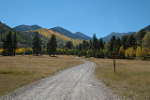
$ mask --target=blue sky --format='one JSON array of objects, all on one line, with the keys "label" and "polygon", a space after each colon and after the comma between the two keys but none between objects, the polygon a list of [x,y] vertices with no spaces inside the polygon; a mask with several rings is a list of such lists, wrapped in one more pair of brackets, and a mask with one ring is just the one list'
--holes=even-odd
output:
[{"label": "blue sky", "polygon": [[124,33],[122,32],[138,31],[142,28],[143,28],[150,24],[150,0],[0,0],[0,21],[4,23],[13,28],[14,27],[22,24],[31,25],[36,24],[44,28],[50,28],[58,26],[62,27],[74,33],[78,31],[79,31],[87,35],[92,37],[94,33],[97,35],[97,38],[103,37],[111,33],[112,32],[119,32]]}]

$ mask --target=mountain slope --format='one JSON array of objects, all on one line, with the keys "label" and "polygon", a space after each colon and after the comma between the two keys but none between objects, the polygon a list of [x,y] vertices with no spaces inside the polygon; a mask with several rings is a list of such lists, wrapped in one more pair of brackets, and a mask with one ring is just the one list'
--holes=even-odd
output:
[{"label": "mountain slope", "polygon": [[84,34],[80,32],[76,32],[75,34],[61,27],[56,27],[49,29],[52,30],[55,32],[61,33],[61,34],[66,36],[70,38],[77,39],[83,39],[88,40],[92,39],[88,36],[87,36]]},{"label": "mountain slope", "polygon": [[30,25],[32,26],[26,25],[19,25],[13,28],[18,31],[27,31],[43,28],[37,25]]},{"label": "mountain slope", "polygon": [[25,43],[27,38],[30,39],[30,37],[26,37],[25,35],[20,32],[17,31],[5,24],[1,22],[0,23],[0,41],[1,43],[1,39],[5,39],[5,38],[7,34],[7,33],[11,31],[12,33],[16,33],[18,42],[22,44],[24,44]]},{"label": "mountain slope", "polygon": [[77,32],[73,34],[81,38],[82,39],[89,40],[93,39],[92,38],[80,32]]},{"label": "mountain slope", "polygon": [[0,23],[0,33],[6,33],[8,31],[16,31],[7,25],[1,22]]},{"label": "mountain slope", "polygon": [[150,25],[149,25],[144,28],[146,32],[150,31]]},{"label": "mountain slope", "polygon": [[133,32],[123,33],[119,33],[113,32],[108,35],[102,38],[104,42],[105,40],[106,42],[110,41],[111,37],[114,35],[115,35],[117,39],[118,37],[121,38],[123,37],[121,36],[134,34],[137,32]]},{"label": "mountain slope", "polygon": [[75,35],[71,32],[61,27],[56,27],[49,29],[52,30],[55,32],[61,33],[62,34],[66,36],[71,38],[78,39],[78,36]]},{"label": "mountain slope", "polygon": [[[48,41],[51,37],[52,33],[53,34],[55,35],[58,42],[58,45],[63,45],[66,43],[64,42],[71,41],[72,41],[74,45],[76,45],[82,42],[82,40],[78,39],[73,39],[66,36],[57,32],[55,32],[55,31],[44,28],[39,29],[30,31],[31,32],[37,32],[41,35],[43,35],[42,40],[44,41]],[[29,31],[27,32],[29,33]]]}]

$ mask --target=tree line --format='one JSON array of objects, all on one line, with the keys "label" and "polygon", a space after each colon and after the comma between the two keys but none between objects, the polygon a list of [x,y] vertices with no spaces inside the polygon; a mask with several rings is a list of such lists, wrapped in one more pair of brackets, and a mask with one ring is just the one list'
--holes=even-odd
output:
[{"label": "tree line", "polygon": [[14,55],[15,57],[17,46],[17,42],[18,44],[16,33],[12,33],[11,30],[6,37],[6,39],[1,39],[3,43],[2,49],[3,47],[3,53],[2,51],[3,56],[13,56]]},{"label": "tree line", "polygon": [[150,32],[148,32],[143,29],[141,29],[138,33],[129,35],[130,36],[126,35],[122,36],[122,38],[121,39],[115,36],[112,36],[109,42],[105,42],[101,39],[103,38],[97,39],[96,34],[94,34],[92,40],[89,41],[83,40],[83,42],[75,46],[72,45],[74,44],[70,41],[66,42],[65,48],[58,50],[58,54],[62,54],[75,55],[88,57],[103,58],[112,58],[114,53],[116,54],[117,58],[124,59],[150,59]]},{"label": "tree line", "polygon": [[[42,42],[39,36],[39,33],[37,32],[33,33],[35,34],[33,39],[32,42],[32,49],[25,50],[26,54],[33,54],[37,56],[40,54],[47,54],[51,56],[60,55],[73,55],[89,57],[102,58],[111,58],[112,55],[110,55],[114,53],[119,57],[117,58],[128,59],[133,59],[137,58],[142,59],[149,58],[150,54],[150,32],[147,32],[143,29],[136,34],[132,34],[128,36],[127,35],[123,36],[122,37],[121,39],[117,37],[113,36],[111,38],[109,42],[105,42],[101,39],[103,38],[97,39],[96,34],[94,34],[92,40],[83,40],[82,43],[77,44],[79,45],[74,45],[72,41],[67,41],[63,47],[59,48],[58,48],[57,44],[57,40],[55,35],[53,33],[51,37],[48,42],[47,40],[47,44],[46,46],[42,46]],[[16,33],[12,33],[11,30],[7,35],[5,39],[2,39],[3,45],[2,47],[3,49],[2,55],[6,56],[10,56],[15,55],[18,48],[17,46],[19,43],[18,44]]]}]

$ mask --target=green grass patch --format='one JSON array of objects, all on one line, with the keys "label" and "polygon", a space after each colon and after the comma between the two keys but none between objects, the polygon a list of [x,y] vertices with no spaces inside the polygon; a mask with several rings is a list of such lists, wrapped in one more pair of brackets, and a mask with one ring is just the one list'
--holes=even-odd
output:
[{"label": "green grass patch", "polygon": [[25,71],[18,71],[6,70],[0,70],[0,74],[5,75],[26,75],[31,74],[29,72]]}]

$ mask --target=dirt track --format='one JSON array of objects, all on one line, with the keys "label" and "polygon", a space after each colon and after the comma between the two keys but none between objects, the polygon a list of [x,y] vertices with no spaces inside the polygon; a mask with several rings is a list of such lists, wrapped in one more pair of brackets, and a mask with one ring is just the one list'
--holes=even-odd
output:
[{"label": "dirt track", "polygon": [[104,85],[104,84],[99,81],[95,78],[93,74],[96,67],[95,63],[81,59],[79,60],[83,60],[85,63],[74,67],[63,70],[59,72],[55,75],[51,77],[45,78],[36,83],[31,84],[16,91],[0,99],[9,100],[32,100],[118,100],[119,98],[108,89]]}]

